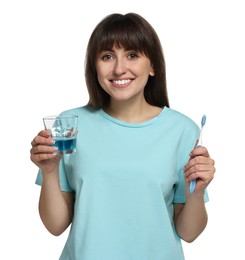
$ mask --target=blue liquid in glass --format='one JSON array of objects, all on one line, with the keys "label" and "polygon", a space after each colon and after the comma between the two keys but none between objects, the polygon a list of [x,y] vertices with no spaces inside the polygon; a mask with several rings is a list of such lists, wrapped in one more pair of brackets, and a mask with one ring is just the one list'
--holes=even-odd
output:
[{"label": "blue liquid in glass", "polygon": [[68,154],[72,153],[76,151],[76,137],[72,137],[68,138],[55,138],[55,141],[54,146],[58,147],[58,149],[57,153],[60,154]]}]

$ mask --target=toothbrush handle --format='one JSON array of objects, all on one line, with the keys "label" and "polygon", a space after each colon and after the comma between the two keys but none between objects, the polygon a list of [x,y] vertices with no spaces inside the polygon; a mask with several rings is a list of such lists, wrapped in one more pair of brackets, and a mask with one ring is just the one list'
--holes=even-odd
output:
[{"label": "toothbrush handle", "polygon": [[190,183],[189,189],[190,193],[193,193],[195,189],[196,184],[196,180],[192,180]]},{"label": "toothbrush handle", "polygon": [[[195,179],[191,181],[189,187],[189,189],[190,193],[193,193],[195,189],[196,183],[196,179]],[[201,145],[197,145],[196,147],[201,147]]]},{"label": "toothbrush handle", "polygon": [[[201,147],[202,145],[202,136],[203,126],[205,125],[206,121],[206,117],[204,114],[201,121],[201,131],[200,129],[199,139],[198,139],[195,147]],[[196,183],[196,179],[195,179],[191,181],[189,187],[190,194],[191,193],[193,193],[195,189]]]}]

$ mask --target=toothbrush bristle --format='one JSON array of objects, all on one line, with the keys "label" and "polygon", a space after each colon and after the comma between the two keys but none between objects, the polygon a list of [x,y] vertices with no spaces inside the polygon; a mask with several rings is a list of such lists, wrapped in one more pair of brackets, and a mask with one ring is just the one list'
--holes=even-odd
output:
[{"label": "toothbrush bristle", "polygon": [[201,125],[204,126],[206,122],[206,115],[203,115],[201,122]]}]

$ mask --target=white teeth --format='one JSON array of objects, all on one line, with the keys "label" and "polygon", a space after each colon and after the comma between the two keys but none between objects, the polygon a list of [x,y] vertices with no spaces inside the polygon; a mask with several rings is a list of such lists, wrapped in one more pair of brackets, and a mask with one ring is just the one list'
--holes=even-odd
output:
[{"label": "white teeth", "polygon": [[131,81],[128,79],[126,80],[113,80],[114,83],[118,85],[128,84],[127,83]]}]

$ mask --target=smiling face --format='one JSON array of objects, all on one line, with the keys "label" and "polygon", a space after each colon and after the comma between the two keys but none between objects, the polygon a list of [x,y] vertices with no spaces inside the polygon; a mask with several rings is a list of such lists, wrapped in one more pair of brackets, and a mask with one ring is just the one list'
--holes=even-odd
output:
[{"label": "smiling face", "polygon": [[111,50],[107,50],[100,52],[96,60],[96,68],[98,80],[102,88],[108,93],[110,97],[110,101],[121,101],[136,100],[140,100],[144,99],[144,89],[147,82],[149,76],[154,76],[154,71],[151,64],[150,60],[143,54],[133,50],[126,50],[123,48],[116,47],[115,44]]},{"label": "smiling face", "polygon": [[[160,41],[153,27],[142,17],[134,13],[128,13],[124,15],[115,13],[105,17],[97,26],[92,33],[87,46],[85,68],[85,75],[86,83],[89,95],[89,100],[88,104],[95,109],[99,109],[108,106],[112,100],[125,100],[130,97],[130,91],[139,87],[144,88],[144,97],[147,103],[161,108],[169,105],[166,86],[165,63]],[[113,79],[118,80],[127,80],[123,81],[112,81]],[[125,85],[129,84],[130,89]],[[120,85],[122,88],[115,88]]]}]

